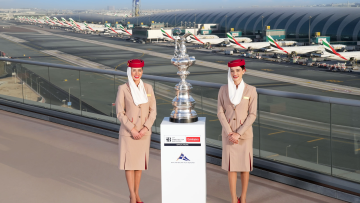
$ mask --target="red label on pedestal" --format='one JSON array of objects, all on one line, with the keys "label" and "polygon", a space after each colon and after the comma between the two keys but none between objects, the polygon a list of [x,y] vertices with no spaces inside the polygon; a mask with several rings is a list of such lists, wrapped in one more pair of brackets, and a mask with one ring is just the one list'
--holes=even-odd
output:
[{"label": "red label on pedestal", "polygon": [[200,142],[200,137],[186,137],[186,142]]}]

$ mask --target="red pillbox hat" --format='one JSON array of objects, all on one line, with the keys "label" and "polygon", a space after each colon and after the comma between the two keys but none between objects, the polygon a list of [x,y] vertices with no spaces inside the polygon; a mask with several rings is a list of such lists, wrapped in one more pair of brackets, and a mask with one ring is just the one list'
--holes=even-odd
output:
[{"label": "red pillbox hat", "polygon": [[127,67],[136,68],[140,68],[144,67],[144,61],[140,59],[132,59],[130,60],[129,60],[127,65],[129,66]]},{"label": "red pillbox hat", "polygon": [[245,66],[245,60],[241,59],[236,59],[238,60],[235,60],[228,62],[228,67],[234,67],[241,66]]}]

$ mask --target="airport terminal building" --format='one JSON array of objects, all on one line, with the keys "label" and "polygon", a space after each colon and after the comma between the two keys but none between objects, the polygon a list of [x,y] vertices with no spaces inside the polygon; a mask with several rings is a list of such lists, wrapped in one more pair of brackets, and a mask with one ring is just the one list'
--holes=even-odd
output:
[{"label": "airport terminal building", "polygon": [[268,8],[247,8],[207,10],[198,10],[163,13],[126,19],[126,21],[135,24],[150,24],[152,21],[157,22],[163,22],[170,27],[184,25],[187,21],[187,25],[200,24],[204,24],[215,23],[220,25],[220,29],[224,31],[232,28],[236,31],[242,31],[243,35],[255,35],[259,33],[268,25],[273,29],[286,29],[286,39],[295,39],[299,40],[309,38],[309,23],[311,36],[315,36],[315,32],[320,32],[322,36],[330,36],[331,41],[360,41],[360,8],[272,8]]}]

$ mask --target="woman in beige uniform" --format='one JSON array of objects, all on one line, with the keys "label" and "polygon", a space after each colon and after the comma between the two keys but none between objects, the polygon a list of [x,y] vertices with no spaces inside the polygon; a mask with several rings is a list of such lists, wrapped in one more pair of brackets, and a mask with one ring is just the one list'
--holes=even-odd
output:
[{"label": "woman in beige uniform", "polygon": [[144,61],[138,59],[128,60],[128,67],[127,71],[128,79],[127,83],[119,86],[116,101],[116,108],[117,118],[120,120],[121,124],[119,132],[119,153],[120,157],[119,164],[119,170],[125,170],[126,178],[130,193],[130,203],[142,203],[139,194],[139,187],[141,178],[142,170],[147,170],[149,161],[149,151],[152,126],[156,117],[156,101],[152,86],[143,82],[141,79],[143,73]]},{"label": "woman in beige uniform", "polygon": [[[257,110],[257,95],[256,88],[247,84],[243,80],[243,76],[246,71],[245,66],[245,62],[242,58],[228,63],[228,84],[221,87],[218,96],[218,117],[222,126],[222,169],[227,170],[230,190],[232,198],[232,203],[245,203],[249,179],[249,172],[253,170],[253,132],[252,125],[256,118]],[[241,172],[242,192],[240,198],[238,198],[236,192],[237,172]]]}]

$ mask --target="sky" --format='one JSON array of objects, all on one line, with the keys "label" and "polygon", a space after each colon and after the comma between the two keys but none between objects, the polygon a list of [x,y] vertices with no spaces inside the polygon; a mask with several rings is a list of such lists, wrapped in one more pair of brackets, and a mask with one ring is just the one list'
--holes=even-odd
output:
[{"label": "sky", "polygon": [[[328,0],[256,0],[247,1],[237,0],[181,0],[176,1],[162,0],[141,0],[142,9],[204,9],[227,8],[241,8],[253,6],[286,6],[297,5],[295,6],[304,5],[323,4],[336,3],[346,3],[349,1],[343,0],[330,1]],[[132,0],[59,0],[0,0],[0,9],[5,8],[30,8],[53,9],[105,9],[109,6],[113,6],[117,9],[131,8]],[[357,0],[353,0],[352,2],[360,2]]]}]

